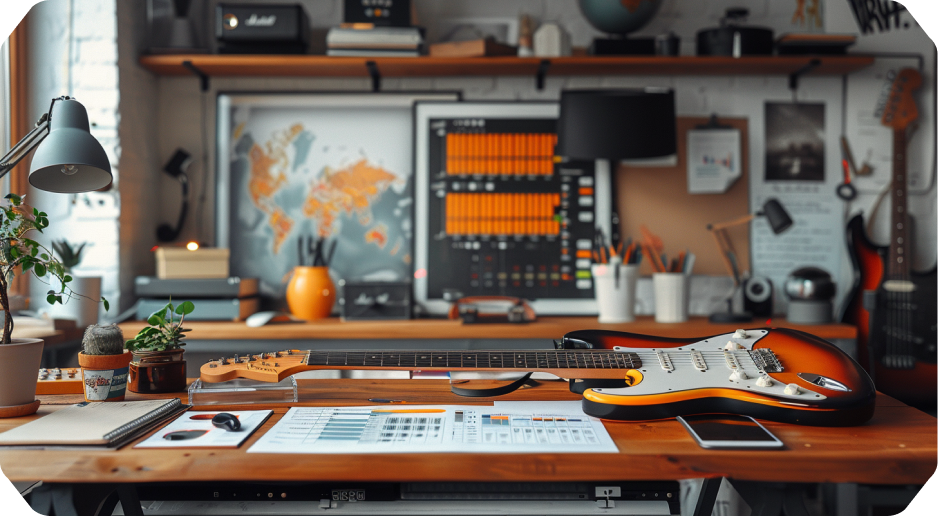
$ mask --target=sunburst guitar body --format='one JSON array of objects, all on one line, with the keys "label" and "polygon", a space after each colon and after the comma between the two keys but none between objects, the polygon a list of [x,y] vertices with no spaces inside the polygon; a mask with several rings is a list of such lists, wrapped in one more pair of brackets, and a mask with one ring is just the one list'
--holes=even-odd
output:
[{"label": "sunburst guitar body", "polygon": [[798,424],[822,426],[849,426],[862,424],[872,417],[876,393],[871,379],[859,365],[837,347],[817,337],[792,329],[750,329],[698,339],[670,339],[612,331],[588,330],[570,332],[557,342],[558,349],[539,351],[439,351],[289,351],[238,356],[211,361],[200,368],[202,381],[218,382],[241,378],[274,382],[302,371],[328,369],[546,372],[571,380],[571,389],[582,382],[593,386],[582,391],[584,412],[604,419],[634,421],[662,419],[683,415],[721,413],[749,415],[758,418]]},{"label": "sunburst guitar body", "polygon": [[938,400],[938,368],[936,364],[936,293],[938,285],[935,268],[925,272],[911,271],[911,240],[910,219],[907,212],[907,171],[906,148],[907,128],[918,116],[913,94],[923,80],[915,69],[904,69],[897,74],[881,123],[893,129],[893,162],[889,224],[890,245],[881,247],[870,242],[865,230],[862,215],[855,216],[847,225],[847,243],[855,269],[854,289],[845,313],[845,320],[858,327],[858,355],[861,363],[872,375],[877,389],[906,403],[928,411],[934,411]]}]

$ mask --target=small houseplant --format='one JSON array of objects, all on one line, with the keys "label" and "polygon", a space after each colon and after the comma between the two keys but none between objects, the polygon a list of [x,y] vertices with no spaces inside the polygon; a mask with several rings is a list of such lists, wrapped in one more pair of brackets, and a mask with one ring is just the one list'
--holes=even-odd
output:
[{"label": "small houseplant", "polygon": [[144,328],[133,338],[126,341],[125,348],[133,353],[133,359],[130,365],[128,387],[132,392],[145,393],[159,393],[184,391],[186,387],[186,362],[182,358],[184,352],[182,340],[188,330],[182,327],[186,315],[190,314],[194,309],[194,304],[188,300],[176,307],[170,302],[149,316],[147,320],[148,326]]},{"label": "small houseplant", "polygon": [[[51,250],[26,236],[33,231],[41,233],[50,224],[46,213],[24,204],[21,196],[9,193],[0,207],[0,306],[3,312],[3,329],[0,341],[0,407],[22,407],[18,412],[0,411],[0,416],[22,415],[34,412],[39,407],[35,397],[37,374],[41,360],[43,343],[41,339],[12,339],[14,321],[11,312],[9,293],[10,283],[17,274],[32,274],[40,280],[56,278],[58,287],[47,292],[46,299],[49,304],[60,304],[73,297],[88,298],[71,290],[72,278]],[[107,299],[101,298],[106,311],[108,307]]]},{"label": "small houseplant", "polygon": [[124,399],[127,383],[129,365],[132,357],[132,353],[125,351],[123,334],[119,327],[112,325],[103,326],[91,325],[86,329],[82,341],[82,350],[78,355],[79,364],[82,368],[82,377],[85,397],[86,401],[120,401]]},{"label": "small houseplant", "polygon": [[[102,278],[98,276],[87,276],[75,274],[74,269],[82,262],[82,251],[86,248],[86,243],[73,245],[64,239],[52,241],[52,247],[58,259],[65,269],[65,273],[74,277],[69,287],[91,298],[97,298],[101,293]],[[52,316],[56,318],[75,320],[78,327],[87,327],[98,322],[98,316],[99,312],[97,303],[76,302],[70,303],[66,299],[64,304],[52,306],[49,311]],[[56,280],[51,283],[56,286]]]}]

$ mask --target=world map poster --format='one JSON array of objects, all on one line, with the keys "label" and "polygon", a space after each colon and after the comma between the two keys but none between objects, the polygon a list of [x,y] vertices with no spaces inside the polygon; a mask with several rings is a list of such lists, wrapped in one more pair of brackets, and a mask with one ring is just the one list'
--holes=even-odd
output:
[{"label": "world map poster", "polygon": [[329,265],[333,280],[402,281],[412,277],[413,247],[413,149],[412,104],[419,99],[454,100],[454,95],[373,94],[281,94],[273,95],[220,95],[219,102],[219,167],[218,244],[231,250],[231,275],[258,278],[268,305],[281,306],[292,269],[298,265],[310,265],[310,242],[320,241],[326,251],[336,246]]}]

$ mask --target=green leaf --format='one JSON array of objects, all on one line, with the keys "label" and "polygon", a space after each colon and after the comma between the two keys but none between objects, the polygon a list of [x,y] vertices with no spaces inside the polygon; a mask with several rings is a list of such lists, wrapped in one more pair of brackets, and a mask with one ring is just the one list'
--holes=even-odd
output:
[{"label": "green leaf", "polygon": [[46,298],[48,304],[53,305],[54,305],[57,300],[57,296],[53,294],[49,294]]},{"label": "green leaf", "polygon": [[42,277],[45,275],[46,271],[46,266],[42,263],[36,263],[34,266],[34,271],[37,276]]},{"label": "green leaf", "polygon": [[19,249],[15,247],[11,247],[9,251],[11,258],[15,259],[21,256]]},{"label": "green leaf", "polygon": [[161,311],[155,312],[148,317],[147,323],[154,326],[165,324],[165,320],[162,316],[162,309]]},{"label": "green leaf", "polygon": [[46,253],[42,253],[41,255],[40,253],[40,258],[43,260],[49,260],[49,255]]},{"label": "green leaf", "polygon": [[109,302],[103,297],[102,296],[101,301],[105,309],[105,311],[109,311]]},{"label": "green leaf", "polygon": [[194,304],[190,301],[185,301],[177,307],[175,311],[176,315],[188,315],[194,311]]}]

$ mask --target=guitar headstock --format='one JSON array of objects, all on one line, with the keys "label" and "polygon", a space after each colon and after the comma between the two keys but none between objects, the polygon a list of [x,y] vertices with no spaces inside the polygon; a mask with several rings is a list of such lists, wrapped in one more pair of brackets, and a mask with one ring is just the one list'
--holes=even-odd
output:
[{"label": "guitar headstock", "polygon": [[285,350],[274,352],[242,355],[240,354],[209,361],[200,368],[200,377],[204,382],[215,383],[241,378],[265,382],[276,383],[291,375],[306,369],[306,353],[298,350]]},{"label": "guitar headstock", "polygon": [[908,68],[901,70],[894,79],[887,103],[881,119],[882,124],[895,130],[902,130],[918,118],[918,110],[912,93],[921,87],[922,77],[916,69]]}]

